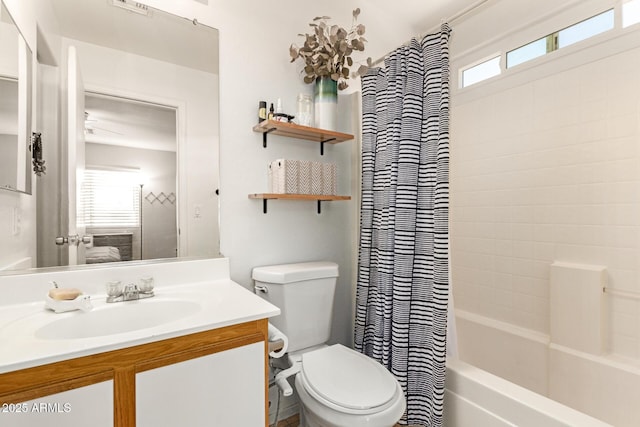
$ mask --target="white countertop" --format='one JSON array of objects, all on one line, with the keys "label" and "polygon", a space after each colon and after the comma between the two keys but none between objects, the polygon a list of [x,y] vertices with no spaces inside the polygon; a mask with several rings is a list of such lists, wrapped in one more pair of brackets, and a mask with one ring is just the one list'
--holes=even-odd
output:
[{"label": "white countertop", "polygon": [[[86,314],[80,311],[57,314],[44,308],[44,294],[41,301],[0,305],[0,373],[8,372],[69,359],[133,346],[274,316],[281,312],[278,308],[228,278],[218,276],[215,280],[194,281],[184,284],[168,284],[155,288],[155,297],[137,301],[112,303],[106,303],[106,294],[90,295],[94,309]],[[142,328],[133,321],[132,330],[125,332],[86,338],[66,339],[48,339],[39,337],[36,331],[54,321],[75,316],[79,320],[92,313],[111,309],[123,305],[156,303],[164,301],[193,301],[198,303],[197,311],[190,313],[183,317],[169,322]]]}]

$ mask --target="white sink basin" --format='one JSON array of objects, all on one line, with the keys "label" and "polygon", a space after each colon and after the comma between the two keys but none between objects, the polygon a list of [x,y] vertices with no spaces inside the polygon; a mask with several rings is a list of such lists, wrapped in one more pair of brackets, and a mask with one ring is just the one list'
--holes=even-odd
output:
[{"label": "white sink basin", "polygon": [[51,340],[64,340],[90,338],[136,331],[154,327],[181,319],[196,313],[202,308],[198,302],[178,300],[158,300],[148,299],[138,301],[122,302],[104,305],[87,313],[75,312],[67,317],[50,322],[35,331],[35,336],[40,339]]}]

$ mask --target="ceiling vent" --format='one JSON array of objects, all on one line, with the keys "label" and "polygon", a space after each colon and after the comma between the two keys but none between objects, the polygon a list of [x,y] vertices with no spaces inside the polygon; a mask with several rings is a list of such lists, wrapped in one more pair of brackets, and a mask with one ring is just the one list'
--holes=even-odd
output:
[{"label": "ceiling vent", "polygon": [[149,14],[149,9],[147,5],[135,1],[129,0],[112,0],[112,4],[117,7],[133,12],[143,15],[148,16]]}]

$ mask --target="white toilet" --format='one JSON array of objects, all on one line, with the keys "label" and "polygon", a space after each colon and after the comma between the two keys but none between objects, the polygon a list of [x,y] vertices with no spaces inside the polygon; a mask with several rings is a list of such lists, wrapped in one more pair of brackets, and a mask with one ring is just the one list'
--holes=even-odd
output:
[{"label": "white toilet", "polygon": [[301,406],[301,427],[393,427],[405,411],[405,400],[400,385],[390,372],[377,362],[362,354],[339,344],[330,346],[325,344],[330,334],[334,293],[338,272],[338,265],[330,262],[311,262],[260,267],[252,269],[256,293],[281,309],[282,314],[269,321],[288,337],[288,355],[292,367],[276,375],[277,382],[286,395],[289,384],[286,380],[287,376],[295,375],[295,384]]}]

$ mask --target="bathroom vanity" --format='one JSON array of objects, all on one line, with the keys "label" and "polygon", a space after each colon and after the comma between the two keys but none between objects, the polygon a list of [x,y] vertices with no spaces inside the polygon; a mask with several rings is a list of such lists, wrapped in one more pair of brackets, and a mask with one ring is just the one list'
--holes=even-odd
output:
[{"label": "bathroom vanity", "polygon": [[[0,287],[11,288],[12,304],[1,303],[0,315],[0,425],[31,426],[46,422],[47,426],[162,426],[189,425],[254,426],[267,424],[267,318],[279,314],[279,309],[228,279],[228,260],[222,258],[124,266],[116,268],[98,267],[0,277]],[[48,280],[78,288],[91,295],[93,311],[57,314],[44,310],[42,300],[48,289]],[[154,275],[156,296],[143,300],[107,304],[103,286],[109,280],[133,281],[146,275]]]}]

